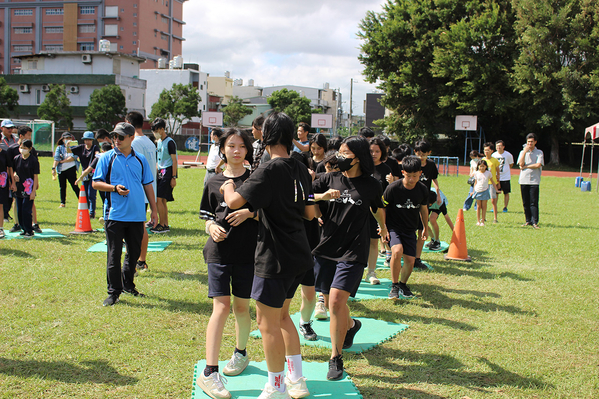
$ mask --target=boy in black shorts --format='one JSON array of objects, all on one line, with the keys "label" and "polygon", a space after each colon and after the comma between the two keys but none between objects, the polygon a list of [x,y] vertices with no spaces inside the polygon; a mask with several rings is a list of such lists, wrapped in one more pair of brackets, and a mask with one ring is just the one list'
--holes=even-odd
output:
[{"label": "boy in black shorts", "polygon": [[[388,238],[392,253],[390,265],[392,278],[392,286],[389,295],[389,299],[410,298],[414,296],[408,287],[407,282],[412,272],[415,263],[417,242],[416,234],[421,220],[424,226],[421,235],[425,240],[428,233],[428,211],[429,191],[423,183],[419,181],[422,171],[421,163],[419,157],[409,156],[402,160],[402,172],[403,178],[389,185],[383,195],[383,201],[386,208],[386,223],[389,233]],[[403,268],[401,264],[402,256],[404,261]]]}]

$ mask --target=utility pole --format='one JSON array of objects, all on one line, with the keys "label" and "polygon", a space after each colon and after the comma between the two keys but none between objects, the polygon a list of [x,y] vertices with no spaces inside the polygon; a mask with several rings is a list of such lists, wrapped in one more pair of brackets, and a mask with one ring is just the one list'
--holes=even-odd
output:
[{"label": "utility pole", "polygon": [[350,102],[349,107],[350,105],[349,120],[349,135],[351,135],[352,121],[353,108],[352,106],[353,88],[353,78],[351,78],[350,89]]}]

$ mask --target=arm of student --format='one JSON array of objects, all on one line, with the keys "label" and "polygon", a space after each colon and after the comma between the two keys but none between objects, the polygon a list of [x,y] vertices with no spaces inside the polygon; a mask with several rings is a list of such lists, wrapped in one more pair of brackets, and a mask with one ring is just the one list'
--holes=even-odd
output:
[{"label": "arm of student", "polygon": [[231,213],[227,215],[226,219],[228,223],[232,226],[237,226],[239,225],[249,218],[254,218],[254,212],[252,212],[248,209],[241,209],[239,210]]},{"label": "arm of student", "polygon": [[312,220],[315,218],[316,214],[316,209],[315,211],[316,205],[306,205],[304,211],[304,216],[303,214],[304,219],[308,220]]},{"label": "arm of student", "polygon": [[525,159],[526,151],[524,150],[522,151],[521,151],[519,155],[518,160],[517,162],[520,168],[523,169],[525,168]]},{"label": "arm of student", "polygon": [[315,193],[314,195],[314,199],[316,202],[321,201],[328,201],[332,199],[335,199],[340,197],[340,190],[330,189],[323,193]]},{"label": "arm of student", "polygon": [[233,180],[227,180],[220,188],[221,192],[224,196],[225,201],[230,209],[238,209],[247,203],[247,202],[240,194],[235,191],[236,187]]},{"label": "arm of student", "polygon": [[75,184],[78,185],[79,185],[85,176],[86,176],[93,171],[93,168],[89,167],[82,172],[80,177],[76,180]]},{"label": "arm of student", "polygon": [[422,240],[427,240],[428,236],[428,207],[424,205],[421,205],[420,209],[420,213],[424,228],[422,234]]},{"label": "arm of student", "polygon": [[206,232],[210,235],[214,242],[221,242],[225,240],[227,236],[227,233],[225,229],[213,220],[209,220],[207,221],[206,222]]},{"label": "arm of student", "polygon": [[[96,190],[106,192],[116,192],[120,195],[124,196],[128,195],[129,191],[129,190],[124,187],[124,186],[120,184],[114,185],[101,181],[93,181],[92,183],[92,187]],[[152,192],[153,194],[153,190],[152,188]],[[145,185],[144,188],[145,190]]]},{"label": "arm of student", "polygon": [[15,191],[16,191],[16,183],[14,179],[13,172],[13,168],[11,167],[7,167],[7,171],[9,180],[9,184],[10,190]]},{"label": "arm of student", "polygon": [[153,227],[156,227],[158,219],[157,216],[157,207],[155,199],[155,196],[152,184],[151,183],[143,186],[146,197],[148,200],[150,207],[151,211],[150,222],[152,223]]},{"label": "arm of student", "polygon": [[389,236],[386,225],[385,220],[386,220],[385,209],[383,208],[378,208],[376,213],[373,212],[373,215],[377,221],[380,229],[379,233],[385,242],[389,242]]},{"label": "arm of student", "polygon": [[436,201],[437,205],[441,206],[442,202],[442,197],[441,199],[440,191],[437,179],[433,179],[432,182],[432,183],[435,188],[437,196],[437,200]]},{"label": "arm of student", "polygon": [[170,184],[173,189],[176,185],[176,181],[177,182],[175,177],[178,177],[178,172],[177,155],[175,154],[171,154],[172,162],[173,162],[172,169],[172,174],[173,178],[171,180]]},{"label": "arm of student", "polygon": [[309,145],[304,145],[297,141],[298,140],[293,139],[293,141],[294,145],[298,148],[303,152],[308,152],[309,150]]},{"label": "arm of student", "polygon": [[36,192],[38,185],[38,174],[34,174],[34,182],[32,187],[32,191],[30,195],[30,200],[35,200],[36,196]]}]

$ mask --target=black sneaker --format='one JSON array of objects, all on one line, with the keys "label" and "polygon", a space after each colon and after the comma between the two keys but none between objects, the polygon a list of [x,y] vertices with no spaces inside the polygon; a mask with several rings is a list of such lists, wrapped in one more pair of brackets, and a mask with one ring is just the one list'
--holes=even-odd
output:
[{"label": "black sneaker", "polygon": [[5,234],[3,229],[1,227],[0,230],[0,239],[1,239],[5,238]]},{"label": "black sneaker", "polygon": [[436,251],[442,248],[439,241],[432,241],[432,243],[429,247],[429,250]]},{"label": "black sneaker", "polygon": [[130,294],[136,297],[142,297],[140,298],[146,297],[146,295],[142,293],[141,293],[134,288],[132,289],[124,289],[123,292]]},{"label": "black sneaker", "polygon": [[119,302],[119,295],[110,294],[105,300],[104,299],[103,306],[112,306],[117,303]]},{"label": "black sneaker", "polygon": [[397,287],[398,289],[398,294],[399,298],[410,299],[410,298],[414,298],[414,295],[410,290],[406,284],[398,283]]},{"label": "black sneaker", "polygon": [[148,270],[148,266],[146,262],[144,261],[138,261],[136,265],[136,270],[140,272],[143,272]]},{"label": "black sneaker", "polygon": [[8,231],[11,233],[13,233],[21,231],[21,226],[20,228],[19,224],[14,224],[12,228]]},{"label": "black sneaker", "polygon": [[166,225],[163,225],[163,231],[161,232],[166,233],[170,232],[170,226]]},{"label": "black sneaker", "polygon": [[433,240],[429,241],[429,242],[425,244],[425,247],[430,249],[433,244],[434,244],[434,240]]},{"label": "black sneaker", "polygon": [[23,238],[30,238],[34,237],[34,232],[32,231],[30,232],[24,232],[26,233],[22,234]]},{"label": "black sneaker", "polygon": [[311,326],[312,322],[311,320],[309,323],[299,325],[299,330],[305,339],[309,341],[313,341],[317,340],[317,335]]},{"label": "black sneaker", "polygon": [[338,380],[342,379],[344,371],[342,355],[338,355],[329,360],[329,369],[327,375],[327,380]]},{"label": "black sneaker", "polygon": [[416,259],[414,263],[414,269],[423,270],[428,270],[428,268],[424,265],[420,259]]},{"label": "black sneaker", "polygon": [[33,231],[36,233],[42,233],[42,229],[39,226],[39,224],[34,224],[33,227]]},{"label": "black sneaker", "polygon": [[167,227],[162,225],[156,225],[156,227],[150,229],[150,232],[155,233],[165,233],[171,230],[167,230]]},{"label": "black sneaker", "polygon": [[360,329],[362,325],[362,324],[359,320],[355,319],[353,319],[355,323],[354,322],[354,326],[347,331],[346,336],[344,340],[343,349],[347,349],[351,347],[352,347],[354,339],[355,336]]},{"label": "black sneaker", "polygon": [[399,285],[398,283],[394,283],[391,285],[391,289],[390,292],[388,296],[389,299],[399,299]]}]

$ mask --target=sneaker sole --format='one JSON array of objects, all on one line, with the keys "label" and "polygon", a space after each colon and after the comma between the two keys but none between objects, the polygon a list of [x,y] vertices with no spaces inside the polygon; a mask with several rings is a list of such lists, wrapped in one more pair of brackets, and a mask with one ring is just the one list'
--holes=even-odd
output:
[{"label": "sneaker sole", "polygon": [[236,376],[240,374],[246,369],[249,364],[249,362],[247,362],[243,368],[244,369],[238,370],[234,370],[230,371],[225,367],[223,370],[223,374],[227,376]]},{"label": "sneaker sole", "polygon": [[231,398],[231,394],[229,392],[229,396],[223,396],[221,397],[213,395],[215,394],[210,393],[208,387],[204,385],[200,384],[201,379],[198,377],[195,382],[196,385],[207,395],[212,398],[217,399],[223,399]]},{"label": "sneaker sole", "polygon": [[326,320],[328,319],[328,315],[322,315],[318,314],[317,316],[316,314],[314,315],[315,319],[320,320]]}]

